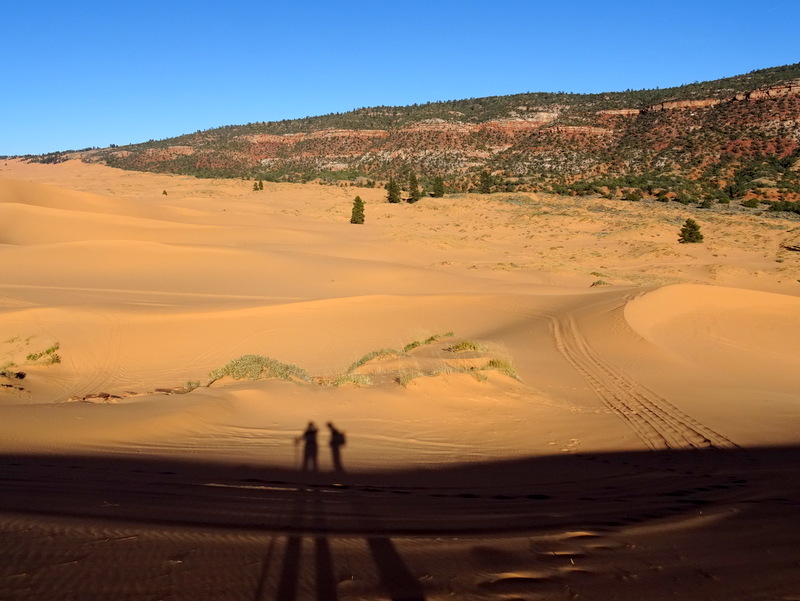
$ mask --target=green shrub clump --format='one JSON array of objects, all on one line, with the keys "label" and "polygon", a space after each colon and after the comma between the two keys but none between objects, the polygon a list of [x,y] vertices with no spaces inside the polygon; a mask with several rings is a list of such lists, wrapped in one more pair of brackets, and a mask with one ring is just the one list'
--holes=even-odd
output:
[{"label": "green shrub clump", "polygon": [[472,341],[462,341],[451,346],[446,349],[451,352],[455,353],[467,351],[476,351],[483,350],[481,346],[477,343]]},{"label": "green shrub clump", "polygon": [[34,353],[28,354],[26,358],[27,361],[32,363],[41,360],[43,364],[48,365],[56,364],[61,362],[61,356],[56,352],[60,347],[59,343],[56,342],[55,344],[45,350]]},{"label": "green shrub clump", "polygon": [[679,236],[679,243],[698,243],[702,242],[704,238],[702,233],[700,231],[700,227],[697,222],[690,218],[688,218],[681,229]]},{"label": "green shrub clump", "polygon": [[238,380],[243,379],[257,380],[274,378],[290,381],[297,381],[310,382],[312,378],[301,368],[292,364],[283,363],[269,357],[251,354],[234,359],[224,366],[213,371],[209,375],[209,380],[213,382],[223,377],[228,376]]}]

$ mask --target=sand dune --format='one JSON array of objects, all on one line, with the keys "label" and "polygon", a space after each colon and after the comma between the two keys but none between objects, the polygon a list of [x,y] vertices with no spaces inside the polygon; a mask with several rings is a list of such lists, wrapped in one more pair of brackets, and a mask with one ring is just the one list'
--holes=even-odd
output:
[{"label": "sand dune", "polygon": [[[1,599],[146,598],[369,599],[590,599],[791,599],[798,589],[796,456],[800,424],[800,255],[780,246],[797,232],[797,221],[747,213],[695,212],[707,235],[704,245],[679,245],[676,237],[687,208],[527,195],[461,196],[388,206],[382,190],[274,183],[255,193],[251,183],[125,172],[73,161],[54,165],[0,163],[0,253],[6,266],[0,287],[0,475],[6,484],[0,503]],[[332,421],[347,432],[343,473],[334,473],[323,431],[320,473],[299,473],[300,448],[295,441],[308,420]],[[211,373],[246,354],[270,357],[307,378],[239,380]],[[368,201],[365,226],[347,223],[354,194]]]}]

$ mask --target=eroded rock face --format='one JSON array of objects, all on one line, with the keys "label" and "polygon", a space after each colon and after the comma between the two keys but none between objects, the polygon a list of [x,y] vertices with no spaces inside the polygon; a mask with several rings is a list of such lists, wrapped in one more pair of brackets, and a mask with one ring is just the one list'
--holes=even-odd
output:
[{"label": "eroded rock face", "polygon": [[735,100],[740,101],[752,101],[770,98],[778,98],[788,96],[793,96],[800,95],[800,80],[784,85],[772,86],[767,88],[759,89],[748,92],[740,93],[735,96]]},{"label": "eroded rock face", "polygon": [[718,105],[724,101],[720,99],[710,98],[711,99],[693,100],[686,100],[666,102],[660,103],[647,108],[644,112],[655,112],[673,110],[679,110],[703,108]]}]

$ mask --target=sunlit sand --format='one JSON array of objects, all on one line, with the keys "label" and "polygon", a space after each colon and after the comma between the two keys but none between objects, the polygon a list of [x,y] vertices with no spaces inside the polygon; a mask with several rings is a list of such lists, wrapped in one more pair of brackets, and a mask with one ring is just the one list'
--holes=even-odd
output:
[{"label": "sunlit sand", "polygon": [[[251,182],[126,172],[74,161],[47,166],[0,160],[0,250],[5,268],[0,284],[0,441],[1,598],[226,599],[793,599],[800,587],[798,440],[800,429],[800,253],[785,248],[798,243],[800,221],[770,215],[691,209],[678,205],[561,198],[544,195],[463,195],[390,206],[380,189],[265,183],[264,191],[253,191]],[[303,376],[250,380],[211,373],[248,354],[296,367]],[[303,471],[300,435],[310,419],[319,427],[319,471]],[[330,421],[346,433],[341,471],[334,471],[325,424]],[[704,244],[678,244],[678,230],[688,215],[702,225]],[[348,223],[355,194],[366,200],[365,225]]]}]

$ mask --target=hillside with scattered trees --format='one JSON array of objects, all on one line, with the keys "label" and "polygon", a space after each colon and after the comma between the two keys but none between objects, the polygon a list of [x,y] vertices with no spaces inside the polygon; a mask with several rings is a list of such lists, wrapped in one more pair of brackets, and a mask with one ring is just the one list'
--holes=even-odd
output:
[{"label": "hillside with scattered trees", "polygon": [[[231,177],[270,181],[351,183],[384,186],[390,179],[408,183],[412,173],[420,190],[411,190],[411,196],[458,191],[542,191],[573,195],[597,195],[628,200],[654,199],[703,204],[740,202],[771,203],[790,211],[800,199],[800,62],[733,77],[672,88],[591,94],[533,93],[438,102],[402,107],[376,107],[301,119],[228,126],[157,141],[83,152],[83,159],[125,169],[196,175],[200,177]],[[42,158],[51,162],[62,159],[58,152]]]}]

